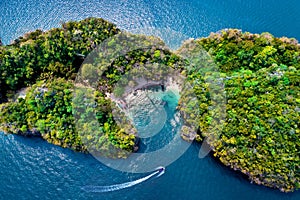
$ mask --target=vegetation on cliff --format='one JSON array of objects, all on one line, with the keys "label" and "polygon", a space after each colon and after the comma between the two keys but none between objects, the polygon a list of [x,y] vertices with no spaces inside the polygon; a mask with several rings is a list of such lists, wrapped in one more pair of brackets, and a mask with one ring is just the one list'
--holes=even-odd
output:
[{"label": "vegetation on cliff", "polygon": [[94,48],[104,40],[120,32],[120,30],[114,25],[102,19],[93,18],[89,18],[78,22],[70,22],[62,24],[62,28],[55,28],[45,32],[38,30],[27,34],[15,40],[13,44],[6,46],[0,46],[0,86],[0,103],[12,97],[17,90],[35,83],[38,80],[61,77],[68,79],[74,79],[84,57]]},{"label": "vegetation on cliff", "polygon": [[[192,41],[200,45],[211,54],[220,72],[215,81],[223,81],[226,94],[226,120],[213,124],[215,130],[221,130],[215,136],[216,132],[207,130],[213,118],[219,118],[209,112],[210,100],[204,102],[200,108],[202,115],[200,119],[200,127],[201,137],[210,137],[218,139],[206,140],[214,151],[214,156],[218,157],[222,163],[248,175],[253,182],[276,188],[285,191],[291,191],[300,188],[300,156],[300,73],[300,46],[295,39],[277,38],[268,33],[258,34],[243,33],[238,30],[225,30],[212,34],[207,38],[203,38]],[[209,87],[203,83],[203,75],[192,72],[188,76],[200,83],[193,88],[200,99],[204,99],[203,90]]]},{"label": "vegetation on cliff", "polygon": [[[87,91],[77,91],[74,100],[74,80],[85,56],[92,51],[94,47],[105,40],[110,45],[114,45],[115,41],[113,36],[119,33],[118,29],[112,24],[101,19],[90,18],[82,21],[64,23],[63,27],[44,32],[38,30],[16,40],[12,45],[1,47],[2,52],[1,57],[1,86],[2,102],[0,116],[0,127],[4,132],[33,136],[40,136],[49,142],[63,147],[67,147],[79,151],[93,150],[99,152],[103,156],[118,158],[124,158],[137,149],[137,135],[135,129],[125,131],[123,127],[119,127],[113,118],[112,111],[115,105],[111,100],[107,98],[105,93],[110,93],[121,76],[130,70],[134,69],[138,70],[139,66],[152,63],[161,63],[167,66],[176,67],[179,58],[167,50],[163,49],[164,44],[160,39],[143,36],[136,36],[132,35],[133,39],[148,42],[149,49],[139,49],[128,52],[112,62],[102,63],[100,67],[103,72],[101,79],[96,84],[98,90],[92,92],[93,103],[91,109],[87,108],[89,103],[85,105],[81,101],[88,98]],[[81,75],[94,74],[94,70],[100,68],[97,60],[91,63],[85,63],[82,68]],[[28,85],[25,98],[20,98],[17,91]],[[76,123],[80,125],[80,132],[86,134],[80,135],[76,129]],[[160,43],[156,46],[150,44],[154,40]],[[95,120],[90,120],[91,115],[96,116]],[[119,50],[117,45],[114,51]],[[101,53],[95,50],[94,54]]]},{"label": "vegetation on cliff", "polygon": [[[213,33],[209,37],[188,41],[175,54],[164,48],[162,41],[148,49],[139,49],[128,52],[111,62],[98,64],[94,59],[82,66],[82,76],[93,76],[94,67],[100,67],[102,72],[100,80],[96,82],[96,90],[91,93],[94,103],[91,109],[86,109],[85,102],[74,102],[74,80],[84,58],[99,44],[108,38],[110,44],[118,47],[114,40],[109,38],[121,32],[114,25],[101,19],[90,18],[81,21],[64,23],[62,27],[43,32],[38,30],[21,37],[8,46],[0,46],[0,128],[6,132],[25,135],[37,135],[54,144],[82,151],[89,149],[88,144],[106,156],[118,158],[127,156],[136,149],[137,137],[135,130],[128,131],[116,124],[112,113],[115,105],[104,93],[112,93],[116,83],[130,70],[139,70],[142,65],[157,63],[179,70],[190,82],[194,89],[181,96],[179,108],[189,124],[199,123],[199,134],[195,137],[199,142],[206,137],[206,141],[214,151],[214,155],[223,163],[248,175],[253,182],[289,192],[300,188],[300,127],[300,47],[296,40],[285,38],[275,38],[270,33],[256,34],[245,33],[231,29]],[[190,60],[184,60],[184,53],[196,49],[188,48],[190,44],[196,44],[211,55],[214,62],[204,62],[203,66],[210,65],[217,71],[206,71],[198,66],[191,66]],[[80,135],[76,129],[75,123],[81,124],[84,132],[91,133],[96,132],[100,134]],[[28,87],[26,97],[19,98],[17,92],[24,87]],[[189,93],[197,95],[199,104],[187,100]],[[226,97],[225,108],[217,105],[218,101],[212,99],[222,99]],[[79,100],[87,97],[85,92],[78,90],[76,94]],[[96,120],[88,121],[91,115],[97,116]],[[182,102],[188,102],[188,106],[181,108]],[[79,109],[86,110],[81,113],[76,113]],[[223,89],[225,93],[217,93]],[[222,112],[227,116],[222,118]],[[165,75],[162,69],[161,76]],[[139,36],[152,40],[145,36]],[[157,70],[161,70],[158,65]]]}]

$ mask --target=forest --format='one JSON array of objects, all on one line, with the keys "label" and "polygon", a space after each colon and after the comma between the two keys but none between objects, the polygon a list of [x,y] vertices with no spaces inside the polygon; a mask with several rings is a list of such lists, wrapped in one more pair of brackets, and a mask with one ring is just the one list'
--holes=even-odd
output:
[{"label": "forest", "polygon": [[[209,37],[197,39],[189,42],[200,45],[211,55],[219,71],[217,75],[208,75],[214,76],[215,80],[222,80],[224,90],[220,90],[219,95],[226,94],[226,117],[222,118],[217,106],[212,110],[208,109],[214,102],[210,96],[213,92],[209,90],[209,82],[205,81],[206,73],[201,73],[201,69],[197,71],[190,70],[187,76],[200,83],[201,87],[193,87],[201,102],[200,111],[199,133],[198,140],[208,139],[206,140],[214,152],[214,156],[218,158],[222,163],[249,176],[252,182],[279,189],[286,192],[299,188],[300,172],[300,72],[300,46],[295,39],[281,38],[276,38],[269,33],[253,34],[234,29],[229,29],[213,33]],[[187,49],[183,47],[179,52]],[[205,88],[206,93],[202,93]]]},{"label": "forest", "polygon": [[[213,155],[226,165],[247,175],[252,182],[289,192],[300,188],[300,79],[300,46],[297,40],[284,37],[277,38],[269,33],[254,34],[234,29],[228,29],[213,33],[208,37],[188,40],[175,52],[168,49],[161,40],[156,38],[125,33],[131,37],[141,39],[152,48],[131,51],[110,62],[102,62],[100,66],[95,60],[83,61],[92,52],[101,54],[96,47],[104,41],[119,48],[113,37],[123,33],[114,24],[98,18],[89,18],[81,21],[63,23],[61,28],[56,28],[46,31],[38,30],[28,33],[6,46],[0,44],[0,129],[7,133],[41,137],[51,143],[78,151],[87,152],[90,148],[109,158],[125,158],[138,149],[138,134],[133,126],[119,127],[112,114],[115,105],[105,94],[112,93],[115,85],[129,70],[138,70],[141,65],[157,63],[178,70],[194,88],[181,94],[178,108],[188,124],[195,124],[199,127],[195,139],[199,142],[207,142],[213,151]],[[92,108],[86,110],[86,105],[80,99],[88,98],[86,92],[76,89],[76,78],[82,64],[81,72],[82,76],[94,76],[89,70],[101,68],[103,72],[97,81],[94,90],[90,93],[94,103]],[[196,94],[199,104],[187,100],[190,94]],[[95,120],[89,120],[91,116],[96,116]],[[85,90],[88,84],[82,86]]]}]

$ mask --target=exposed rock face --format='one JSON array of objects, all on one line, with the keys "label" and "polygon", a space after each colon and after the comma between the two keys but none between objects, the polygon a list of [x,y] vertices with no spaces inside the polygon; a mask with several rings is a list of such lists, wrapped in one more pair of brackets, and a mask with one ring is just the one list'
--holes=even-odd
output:
[{"label": "exposed rock face", "polygon": [[188,142],[192,142],[195,138],[196,136],[196,132],[190,127],[186,126],[182,126],[181,131],[181,135],[182,139],[183,139]]},{"label": "exposed rock face", "polygon": [[18,134],[29,137],[41,137],[41,134],[37,129],[33,128],[32,130],[28,130],[24,132],[20,131],[18,131]]}]

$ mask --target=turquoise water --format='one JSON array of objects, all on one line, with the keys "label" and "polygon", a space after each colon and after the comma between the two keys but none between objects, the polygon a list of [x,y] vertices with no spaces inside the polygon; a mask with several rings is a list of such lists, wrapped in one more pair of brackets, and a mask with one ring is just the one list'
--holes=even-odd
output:
[{"label": "turquoise water", "polygon": [[178,92],[174,92],[170,90],[165,91],[159,90],[154,92],[150,91],[147,92],[147,96],[139,100],[141,103],[143,99],[143,103],[135,106],[135,110],[139,113],[133,113],[133,117],[135,126],[141,138],[140,143],[139,153],[145,153],[155,151],[163,148],[167,143],[168,145],[177,133],[178,135],[182,124],[181,120],[175,121],[175,114],[176,108],[178,104],[179,96]]},{"label": "turquoise water", "polygon": [[[242,175],[231,170],[219,163],[211,155],[199,160],[198,155],[200,146],[194,143],[177,161],[166,167],[166,173],[158,178],[154,178],[133,187],[111,193],[91,193],[80,190],[83,185],[111,185],[139,179],[149,174],[134,174],[121,172],[107,167],[89,155],[78,153],[49,144],[38,138],[28,138],[0,133],[0,200],[15,199],[148,199],[260,199],[286,200],[300,199],[300,192],[285,194],[275,190],[252,184]],[[60,21],[64,21],[81,19],[91,16],[102,17],[115,23],[123,29],[146,32],[142,30],[149,27],[160,28],[168,28],[181,33],[187,37],[198,37],[207,36],[210,32],[229,27],[239,28],[248,31],[257,33],[268,31],[277,36],[286,36],[300,39],[300,16],[298,12],[300,7],[300,2],[296,0],[283,1],[277,0],[255,0],[251,1],[235,0],[146,0],[104,0],[100,1],[92,0],[87,2],[82,0],[51,0],[38,1],[30,0],[1,0],[0,5],[0,36],[6,44],[26,32],[37,28],[48,29],[55,26],[59,26]]]}]

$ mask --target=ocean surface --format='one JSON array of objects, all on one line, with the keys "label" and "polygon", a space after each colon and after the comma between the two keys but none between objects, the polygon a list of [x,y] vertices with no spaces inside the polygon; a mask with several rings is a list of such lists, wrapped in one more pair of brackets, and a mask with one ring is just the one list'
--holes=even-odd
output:
[{"label": "ocean surface", "polygon": [[300,40],[300,14],[299,16],[300,2],[297,0],[209,0],[100,0],[45,0],[41,1],[35,0],[0,0],[0,36],[5,44],[9,43],[26,32],[34,30],[38,28],[45,30],[60,26],[60,22],[83,19],[91,16],[104,18],[116,24],[124,30],[141,32],[150,27],[158,29],[161,28],[168,28],[189,37],[203,37],[208,36],[210,32],[214,32],[226,28],[236,28],[255,33],[269,32],[279,37],[284,36],[293,37]]},{"label": "ocean surface", "polygon": [[[202,159],[198,158],[200,144],[192,144],[181,157],[166,168],[164,175],[157,177],[153,177],[139,184],[126,189],[107,193],[93,193],[82,190],[83,186],[90,185],[101,186],[117,184],[141,179],[151,173],[137,174],[121,172],[106,166],[90,155],[75,152],[52,145],[38,138],[26,138],[14,135],[5,135],[0,131],[0,200],[25,199],[128,199],[132,200],[137,199],[149,200],[156,199],[211,199],[215,200],[222,199],[292,200],[300,199],[300,191],[287,194],[261,186],[250,183],[245,176],[222,165],[210,155]],[[115,23],[122,29],[139,33],[156,34],[167,40],[171,38],[167,43],[171,46],[175,43],[179,43],[183,39],[191,37],[204,37],[223,28],[237,28],[254,33],[269,32],[278,37],[285,36],[300,39],[300,0],[254,0],[250,1],[238,0],[139,0],[132,1],[124,0],[91,0],[87,1],[79,0],[45,0],[41,1],[33,0],[0,0],[0,36],[5,45],[26,32],[39,28],[45,30],[54,27],[58,27],[63,21],[84,19],[91,16],[104,18]]]}]

